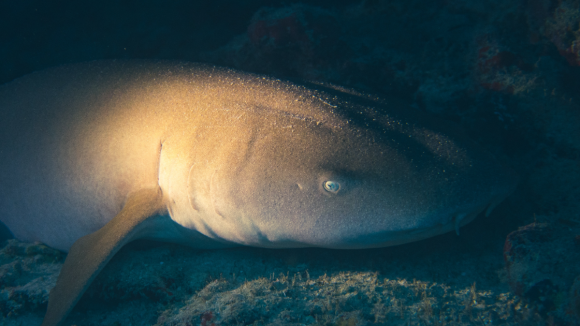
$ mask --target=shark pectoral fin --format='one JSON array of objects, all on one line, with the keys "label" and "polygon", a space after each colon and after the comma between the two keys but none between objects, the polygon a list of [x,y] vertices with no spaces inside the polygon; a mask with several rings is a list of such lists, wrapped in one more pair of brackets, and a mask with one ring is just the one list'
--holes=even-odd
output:
[{"label": "shark pectoral fin", "polygon": [[97,275],[120,248],[131,241],[142,237],[167,218],[162,193],[159,188],[141,190],[129,195],[123,209],[114,218],[98,231],[78,239],[70,249],[57,280],[56,286],[50,292],[47,311],[41,326],[54,326],[61,325],[74,306]]}]

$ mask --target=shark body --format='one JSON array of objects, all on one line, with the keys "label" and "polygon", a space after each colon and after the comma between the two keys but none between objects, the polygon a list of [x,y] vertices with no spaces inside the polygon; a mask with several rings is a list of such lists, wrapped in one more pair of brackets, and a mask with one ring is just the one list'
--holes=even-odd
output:
[{"label": "shark body", "polygon": [[300,247],[365,248],[397,245],[460,229],[484,210],[487,214],[515,188],[513,173],[454,127],[390,99],[380,99],[331,85],[300,84],[216,67],[181,62],[100,61],[53,68],[28,75],[0,87],[0,219],[17,239],[40,242],[69,253],[55,289],[51,292],[48,309],[43,326],[59,325],[103,266],[127,242],[140,238],[174,242],[201,248],[219,248],[242,245],[276,248]]}]

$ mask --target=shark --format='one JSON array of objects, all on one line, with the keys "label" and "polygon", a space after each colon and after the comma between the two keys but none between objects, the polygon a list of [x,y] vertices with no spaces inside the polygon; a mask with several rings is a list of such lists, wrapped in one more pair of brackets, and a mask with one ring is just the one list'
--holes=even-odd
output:
[{"label": "shark", "polygon": [[458,230],[482,213],[486,216],[515,189],[517,180],[513,172],[454,125],[404,104],[396,98],[383,98],[329,84],[291,81],[202,64],[170,61],[109,60],[66,65],[35,72],[0,86],[0,219],[16,239],[39,242],[68,253],[57,282],[50,295],[43,326],[60,326],[99,271],[122,246],[136,239],[151,239],[210,249],[244,245],[269,248],[319,247],[343,249],[359,249],[398,245]]}]

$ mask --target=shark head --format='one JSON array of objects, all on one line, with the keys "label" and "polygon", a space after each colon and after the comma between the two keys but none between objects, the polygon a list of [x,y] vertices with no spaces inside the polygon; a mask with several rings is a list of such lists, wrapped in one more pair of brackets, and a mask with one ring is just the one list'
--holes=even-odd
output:
[{"label": "shark head", "polygon": [[[204,199],[213,216],[203,222],[206,235],[246,245],[277,248],[284,247],[364,248],[390,246],[419,240],[450,231],[459,232],[459,227],[468,223],[482,212],[487,213],[513,191],[516,182],[512,172],[453,126],[395,102],[388,102],[338,88],[318,86],[302,87],[276,82],[278,92],[282,89],[291,94],[272,103],[249,103],[239,128],[233,125],[229,140],[233,144],[222,151],[216,145],[216,152],[222,164],[214,164],[205,174],[203,186],[199,185],[199,174],[190,175],[190,189],[204,188]],[[292,97],[306,99],[293,108]]]}]

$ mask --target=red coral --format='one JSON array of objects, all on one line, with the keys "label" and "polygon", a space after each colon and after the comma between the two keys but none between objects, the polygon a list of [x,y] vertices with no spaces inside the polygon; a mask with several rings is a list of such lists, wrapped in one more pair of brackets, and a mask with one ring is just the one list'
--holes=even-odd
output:
[{"label": "red coral", "polygon": [[477,78],[481,86],[486,89],[496,91],[504,91],[510,93],[514,92],[513,86],[509,85],[502,81],[497,79],[496,76],[499,71],[508,67],[514,64],[516,60],[516,56],[512,53],[504,50],[500,50],[499,46],[494,42],[489,40],[488,37],[483,37],[478,42],[476,72]]},{"label": "red coral", "polygon": [[[531,22],[537,22],[536,25],[541,25],[537,29],[552,43],[555,45],[558,51],[566,60],[571,66],[580,66],[580,7],[577,2],[564,0],[557,2],[557,7],[555,2],[547,0],[535,0],[529,2],[536,5],[528,7],[528,13]],[[538,10],[534,10],[536,7],[544,9],[542,14],[537,14]]]},{"label": "red coral", "polygon": [[212,311],[205,311],[201,316],[201,326],[216,326],[215,322],[214,324],[214,319],[215,317]]},{"label": "red coral", "polygon": [[522,76],[522,72],[530,72],[535,68],[526,62],[518,55],[502,47],[489,35],[485,35],[477,40],[477,55],[475,71],[475,75],[479,85],[488,90],[499,91],[513,94],[516,90],[516,80],[515,76]]},{"label": "red coral", "polygon": [[558,38],[554,38],[553,41],[556,45],[560,54],[564,57],[571,66],[580,66],[580,35],[570,42],[565,42]]}]

